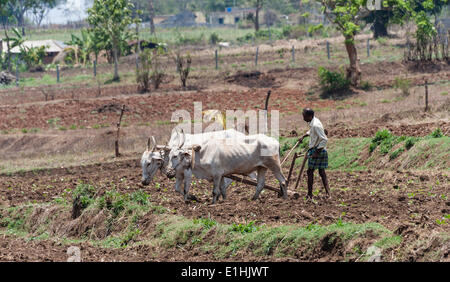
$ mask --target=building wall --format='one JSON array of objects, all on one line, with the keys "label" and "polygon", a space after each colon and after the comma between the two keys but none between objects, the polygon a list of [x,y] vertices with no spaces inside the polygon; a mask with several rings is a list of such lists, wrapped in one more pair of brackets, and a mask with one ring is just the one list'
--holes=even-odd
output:
[{"label": "building wall", "polygon": [[206,16],[201,12],[196,12],[194,13],[196,16],[195,22],[201,24],[205,24],[206,22]]}]

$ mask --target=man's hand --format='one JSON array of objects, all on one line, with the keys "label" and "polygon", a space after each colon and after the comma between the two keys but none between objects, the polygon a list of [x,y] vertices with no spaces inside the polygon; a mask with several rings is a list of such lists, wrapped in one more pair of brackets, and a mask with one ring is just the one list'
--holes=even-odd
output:
[{"label": "man's hand", "polygon": [[298,139],[298,141],[300,144],[304,141],[302,140],[308,136],[310,135],[305,134],[305,135]]}]

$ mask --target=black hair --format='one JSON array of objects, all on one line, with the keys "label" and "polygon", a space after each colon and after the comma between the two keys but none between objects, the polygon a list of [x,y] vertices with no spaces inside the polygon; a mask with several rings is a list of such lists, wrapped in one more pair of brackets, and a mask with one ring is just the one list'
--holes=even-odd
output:
[{"label": "black hair", "polygon": [[305,108],[303,111],[303,113],[304,115],[314,117],[314,112],[313,110],[309,108]]}]

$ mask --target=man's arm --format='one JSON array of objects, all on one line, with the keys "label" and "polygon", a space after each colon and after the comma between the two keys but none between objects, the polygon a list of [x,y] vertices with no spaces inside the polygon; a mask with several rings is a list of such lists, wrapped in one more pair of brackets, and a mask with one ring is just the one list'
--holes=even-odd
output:
[{"label": "man's arm", "polygon": [[310,131],[308,131],[300,138],[299,138],[298,142],[301,143],[302,143],[304,138],[308,137],[310,135]]}]

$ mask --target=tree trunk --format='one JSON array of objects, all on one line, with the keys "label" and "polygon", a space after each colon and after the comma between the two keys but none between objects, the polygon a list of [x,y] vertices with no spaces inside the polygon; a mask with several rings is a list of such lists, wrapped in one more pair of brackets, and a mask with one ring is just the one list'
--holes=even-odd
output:
[{"label": "tree trunk", "polygon": [[22,36],[25,36],[25,24],[24,15],[26,11],[25,7],[24,6],[24,0],[19,0],[19,14],[18,23],[21,28],[22,32]]},{"label": "tree trunk", "polygon": [[255,30],[256,32],[259,31],[259,14],[260,8],[258,7],[256,8],[255,17]]},{"label": "tree trunk", "polygon": [[24,14],[22,13],[20,17],[20,23],[22,35],[23,36],[27,35],[25,33],[25,25]]},{"label": "tree trunk", "polygon": [[354,35],[350,36],[346,36],[345,44],[346,48],[349,57],[350,63],[350,65],[347,69],[347,78],[350,82],[352,86],[356,87],[359,85],[361,77],[361,70],[359,65],[359,61],[355,44],[355,40]]},{"label": "tree trunk", "polygon": [[114,74],[113,81],[119,81],[120,79],[118,72],[118,57],[117,44],[114,44],[113,48],[114,66]]},{"label": "tree trunk", "polygon": [[376,39],[380,37],[386,37],[388,36],[388,32],[387,25],[388,27],[389,18],[388,11],[375,11],[373,27],[374,34],[374,38]]},{"label": "tree trunk", "polygon": [[5,18],[3,21],[3,26],[6,40],[7,44],[7,49],[6,64],[6,68],[7,68],[10,73],[11,71],[11,53],[10,46],[9,37],[7,33],[7,29],[5,21]]},{"label": "tree trunk", "polygon": [[154,22],[155,12],[153,2],[153,0],[149,0],[149,10],[150,24],[151,34],[155,34],[155,27]]}]

